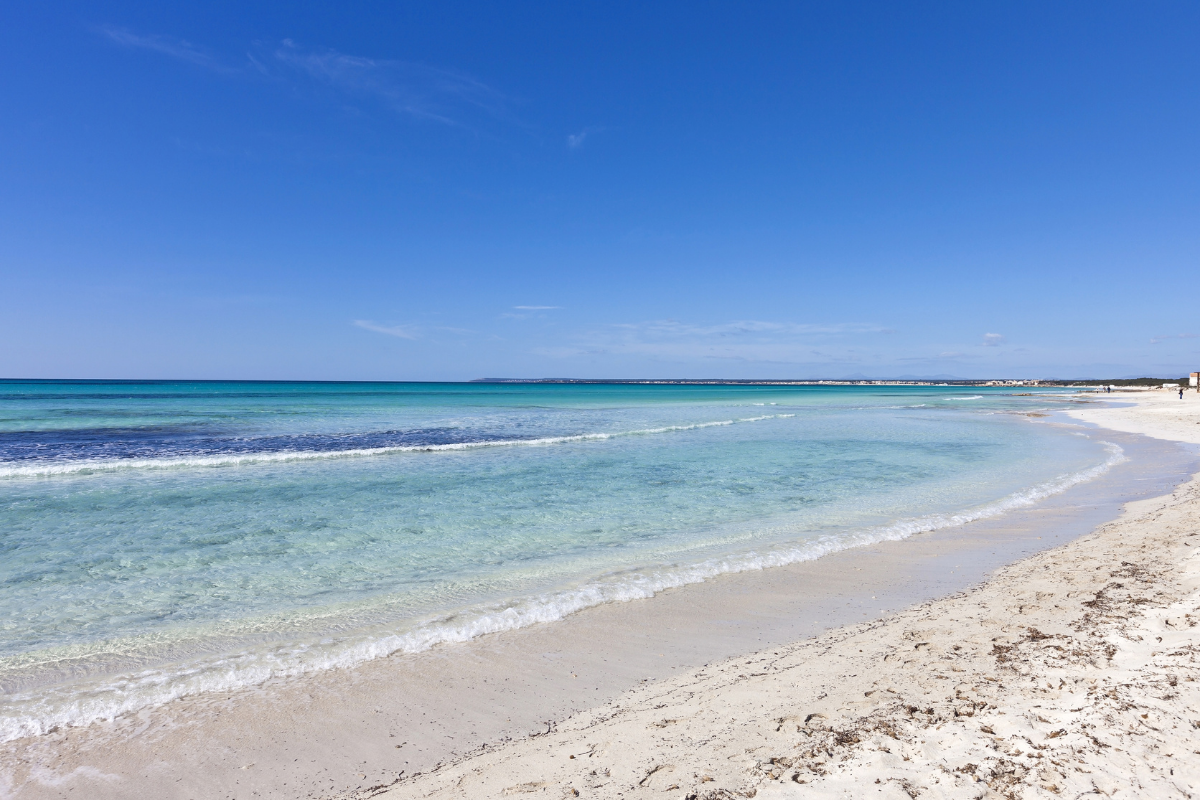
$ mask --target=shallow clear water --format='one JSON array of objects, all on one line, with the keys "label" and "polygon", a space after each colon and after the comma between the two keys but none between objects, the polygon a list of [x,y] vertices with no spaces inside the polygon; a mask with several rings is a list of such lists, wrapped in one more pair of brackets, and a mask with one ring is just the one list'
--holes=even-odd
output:
[{"label": "shallow clear water", "polygon": [[944,387],[801,387],[608,385],[7,382],[0,387],[0,686],[11,698],[0,712],[0,740],[98,719],[200,691],[234,688],[556,618],[596,603],[621,601],[720,574],[816,557],[825,552],[1004,513],[1099,474],[1119,457],[1114,446],[1026,413],[1055,402],[1001,391]]}]

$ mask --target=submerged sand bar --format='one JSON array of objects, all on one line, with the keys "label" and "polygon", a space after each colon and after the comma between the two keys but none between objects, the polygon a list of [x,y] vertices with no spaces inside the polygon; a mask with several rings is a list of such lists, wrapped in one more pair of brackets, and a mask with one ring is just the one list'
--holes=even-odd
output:
[{"label": "submerged sand bar", "polygon": [[1131,458],[1103,477],[1007,517],[832,555],[815,562],[723,577],[646,600],[594,608],[557,622],[230,696],[189,699],[112,723],[11,743],[0,750],[0,797],[495,797],[512,795],[601,797],[862,796],[1075,795],[1142,783],[1134,795],[1186,796],[1195,780],[1184,757],[1200,746],[1188,709],[1196,706],[1190,612],[1200,621],[1200,561],[1189,560],[1200,526],[1200,485],[1186,479],[1196,468],[1196,455],[1174,441],[1200,442],[1200,399],[1139,393],[1128,408],[1078,407],[1072,415],[1110,430],[1092,432],[1123,447]]}]

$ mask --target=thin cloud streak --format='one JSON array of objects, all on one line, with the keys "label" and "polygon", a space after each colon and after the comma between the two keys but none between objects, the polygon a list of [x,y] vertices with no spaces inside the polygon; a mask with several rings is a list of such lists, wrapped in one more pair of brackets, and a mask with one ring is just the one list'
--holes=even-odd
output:
[{"label": "thin cloud streak", "polygon": [[469,108],[495,118],[508,118],[507,101],[504,95],[469,75],[409,62],[354,56],[326,48],[307,50],[286,38],[272,54],[275,62],[339,91],[381,99],[394,110],[417,118],[454,126],[462,125],[458,113]]},{"label": "thin cloud streak", "polygon": [[184,40],[156,34],[142,35],[136,34],[126,29],[113,26],[104,26],[100,30],[112,41],[121,46],[148,50],[196,65],[221,74],[235,74],[239,70],[225,63],[213,55]]},{"label": "thin cloud streak", "polygon": [[421,337],[419,331],[415,326],[409,325],[398,325],[388,326],[382,325],[366,320],[354,320],[352,324],[357,327],[373,332],[410,340],[415,340]]},{"label": "thin cloud streak", "polygon": [[514,309],[521,310],[550,310],[558,309],[562,308],[558,306],[536,305],[518,305],[513,307]]},{"label": "thin cloud streak", "polygon": [[684,323],[674,320],[658,320],[639,323],[614,325],[613,328],[649,335],[675,337],[722,337],[755,335],[800,336],[866,333],[890,333],[891,331],[878,325],[862,323],[843,323],[825,324],[803,323],[785,323],[751,320],[743,320],[713,325],[699,325]]},{"label": "thin cloud streak", "polygon": [[534,354],[554,358],[606,355],[638,356],[661,361],[736,361],[772,364],[855,363],[865,357],[859,348],[846,342],[847,337],[889,333],[888,329],[868,323],[786,323],[752,320],[744,320],[711,325],[699,325],[670,320],[658,320],[640,323],[611,325],[583,333],[576,343],[535,348]]},{"label": "thin cloud streak", "polygon": [[99,30],[113,42],[123,47],[147,50],[222,74],[267,77],[295,84],[301,78],[316,82],[342,94],[380,101],[393,111],[415,118],[450,126],[471,128],[469,120],[480,116],[512,123],[518,122],[509,110],[510,101],[505,95],[472,76],[458,72],[400,60],[378,59],[347,54],[328,48],[305,48],[287,38],[272,49],[260,45],[245,55],[246,62],[239,65],[182,39],[158,34],[137,34],[122,27],[102,26]]},{"label": "thin cloud streak", "polygon": [[1156,336],[1150,339],[1150,344],[1158,344],[1164,341],[1176,339],[1184,340],[1189,339],[1200,338],[1200,335],[1187,333],[1171,335],[1162,335]]},{"label": "thin cloud streak", "polygon": [[603,127],[587,127],[574,134],[567,135],[566,140],[568,149],[572,150],[576,150],[582,147],[587,139],[593,134],[607,130]]}]

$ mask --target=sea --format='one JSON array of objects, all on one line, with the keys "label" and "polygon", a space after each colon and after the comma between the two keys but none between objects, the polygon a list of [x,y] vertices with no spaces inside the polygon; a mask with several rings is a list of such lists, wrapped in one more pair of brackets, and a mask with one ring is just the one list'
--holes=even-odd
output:
[{"label": "sea", "polygon": [[815,559],[825,554],[1001,516],[1098,477],[1125,458],[1120,447],[1058,413],[1070,399],[1057,391],[947,386],[816,386],[640,384],[6,381],[0,385],[0,742],[114,718],[197,694],[229,692],[463,642],[480,636],[559,620],[589,607],[638,599],[718,576]]}]

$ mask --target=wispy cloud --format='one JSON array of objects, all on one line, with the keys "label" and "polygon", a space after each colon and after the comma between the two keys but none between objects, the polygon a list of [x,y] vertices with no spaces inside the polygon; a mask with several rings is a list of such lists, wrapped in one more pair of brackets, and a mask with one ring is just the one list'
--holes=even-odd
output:
[{"label": "wispy cloud", "polygon": [[616,324],[614,328],[660,337],[722,337],[740,337],[760,335],[789,336],[807,336],[823,334],[873,333],[891,332],[881,326],[863,323],[786,323],[751,320],[742,320],[711,325],[700,325],[680,322],[675,320],[658,320],[631,324]]},{"label": "wispy cloud", "polygon": [[604,131],[605,127],[588,127],[581,130],[577,133],[567,135],[566,140],[567,147],[572,150],[576,150],[582,147],[587,139],[593,134]]},{"label": "wispy cloud", "polygon": [[100,29],[103,34],[120,46],[148,50],[196,65],[212,71],[224,74],[232,74],[240,71],[217,56],[185,40],[169,36],[154,34],[140,35],[123,28],[112,26],[105,26]]},{"label": "wispy cloud", "polygon": [[1157,344],[1163,341],[1174,339],[1189,339],[1200,338],[1200,335],[1187,333],[1171,335],[1162,335],[1156,336],[1150,339],[1150,344]]},{"label": "wispy cloud", "polygon": [[982,339],[983,346],[990,347],[998,346],[1004,342],[1006,338],[1002,335],[997,333],[984,333]]},{"label": "wispy cloud", "polygon": [[934,355],[893,356],[891,360],[899,364],[911,365],[922,364],[930,366],[936,366],[947,361],[952,361],[958,363],[976,361],[980,360],[981,355],[954,351],[945,351]]},{"label": "wispy cloud", "polygon": [[294,73],[298,73],[336,90],[362,97],[373,97],[381,100],[394,110],[418,118],[450,125],[463,125],[461,117],[465,111],[480,112],[494,118],[510,118],[506,96],[467,74],[410,62],[354,56],[326,48],[306,49],[291,40],[285,40],[270,54],[275,63]]},{"label": "wispy cloud", "polygon": [[293,84],[302,80],[313,81],[345,96],[381,102],[392,111],[420,119],[453,126],[469,127],[484,118],[516,122],[508,97],[479,80],[464,73],[401,60],[372,58],[347,54],[328,48],[306,48],[287,38],[277,46],[257,45],[243,57],[227,58],[180,38],[157,34],[139,34],[118,26],[100,27],[101,33],[120,46],[147,50],[220,73],[265,77]]},{"label": "wispy cloud", "polygon": [[531,352],[535,355],[559,359],[571,358],[588,355],[597,355],[606,352],[598,349],[589,349],[581,347],[563,346],[551,346],[549,347],[540,347],[534,348]]},{"label": "wispy cloud", "polygon": [[382,325],[366,320],[354,320],[353,325],[366,330],[387,335],[410,340],[414,340],[420,338],[420,333],[418,328],[413,325]]},{"label": "wispy cloud", "polygon": [[498,315],[501,319],[524,320],[532,318],[546,319],[547,315],[539,313],[551,310],[556,310],[562,308],[558,306],[542,305],[518,305],[513,307],[513,311],[505,312]]},{"label": "wispy cloud", "polygon": [[548,357],[565,358],[587,355],[631,355],[666,361],[687,362],[718,360],[789,364],[808,364],[833,361],[854,362],[860,358],[853,340],[865,334],[881,334],[889,331],[881,326],[864,323],[798,323],[745,320],[705,325],[669,320],[657,320],[637,323],[610,325],[584,332],[573,341],[537,348],[534,353]]}]

